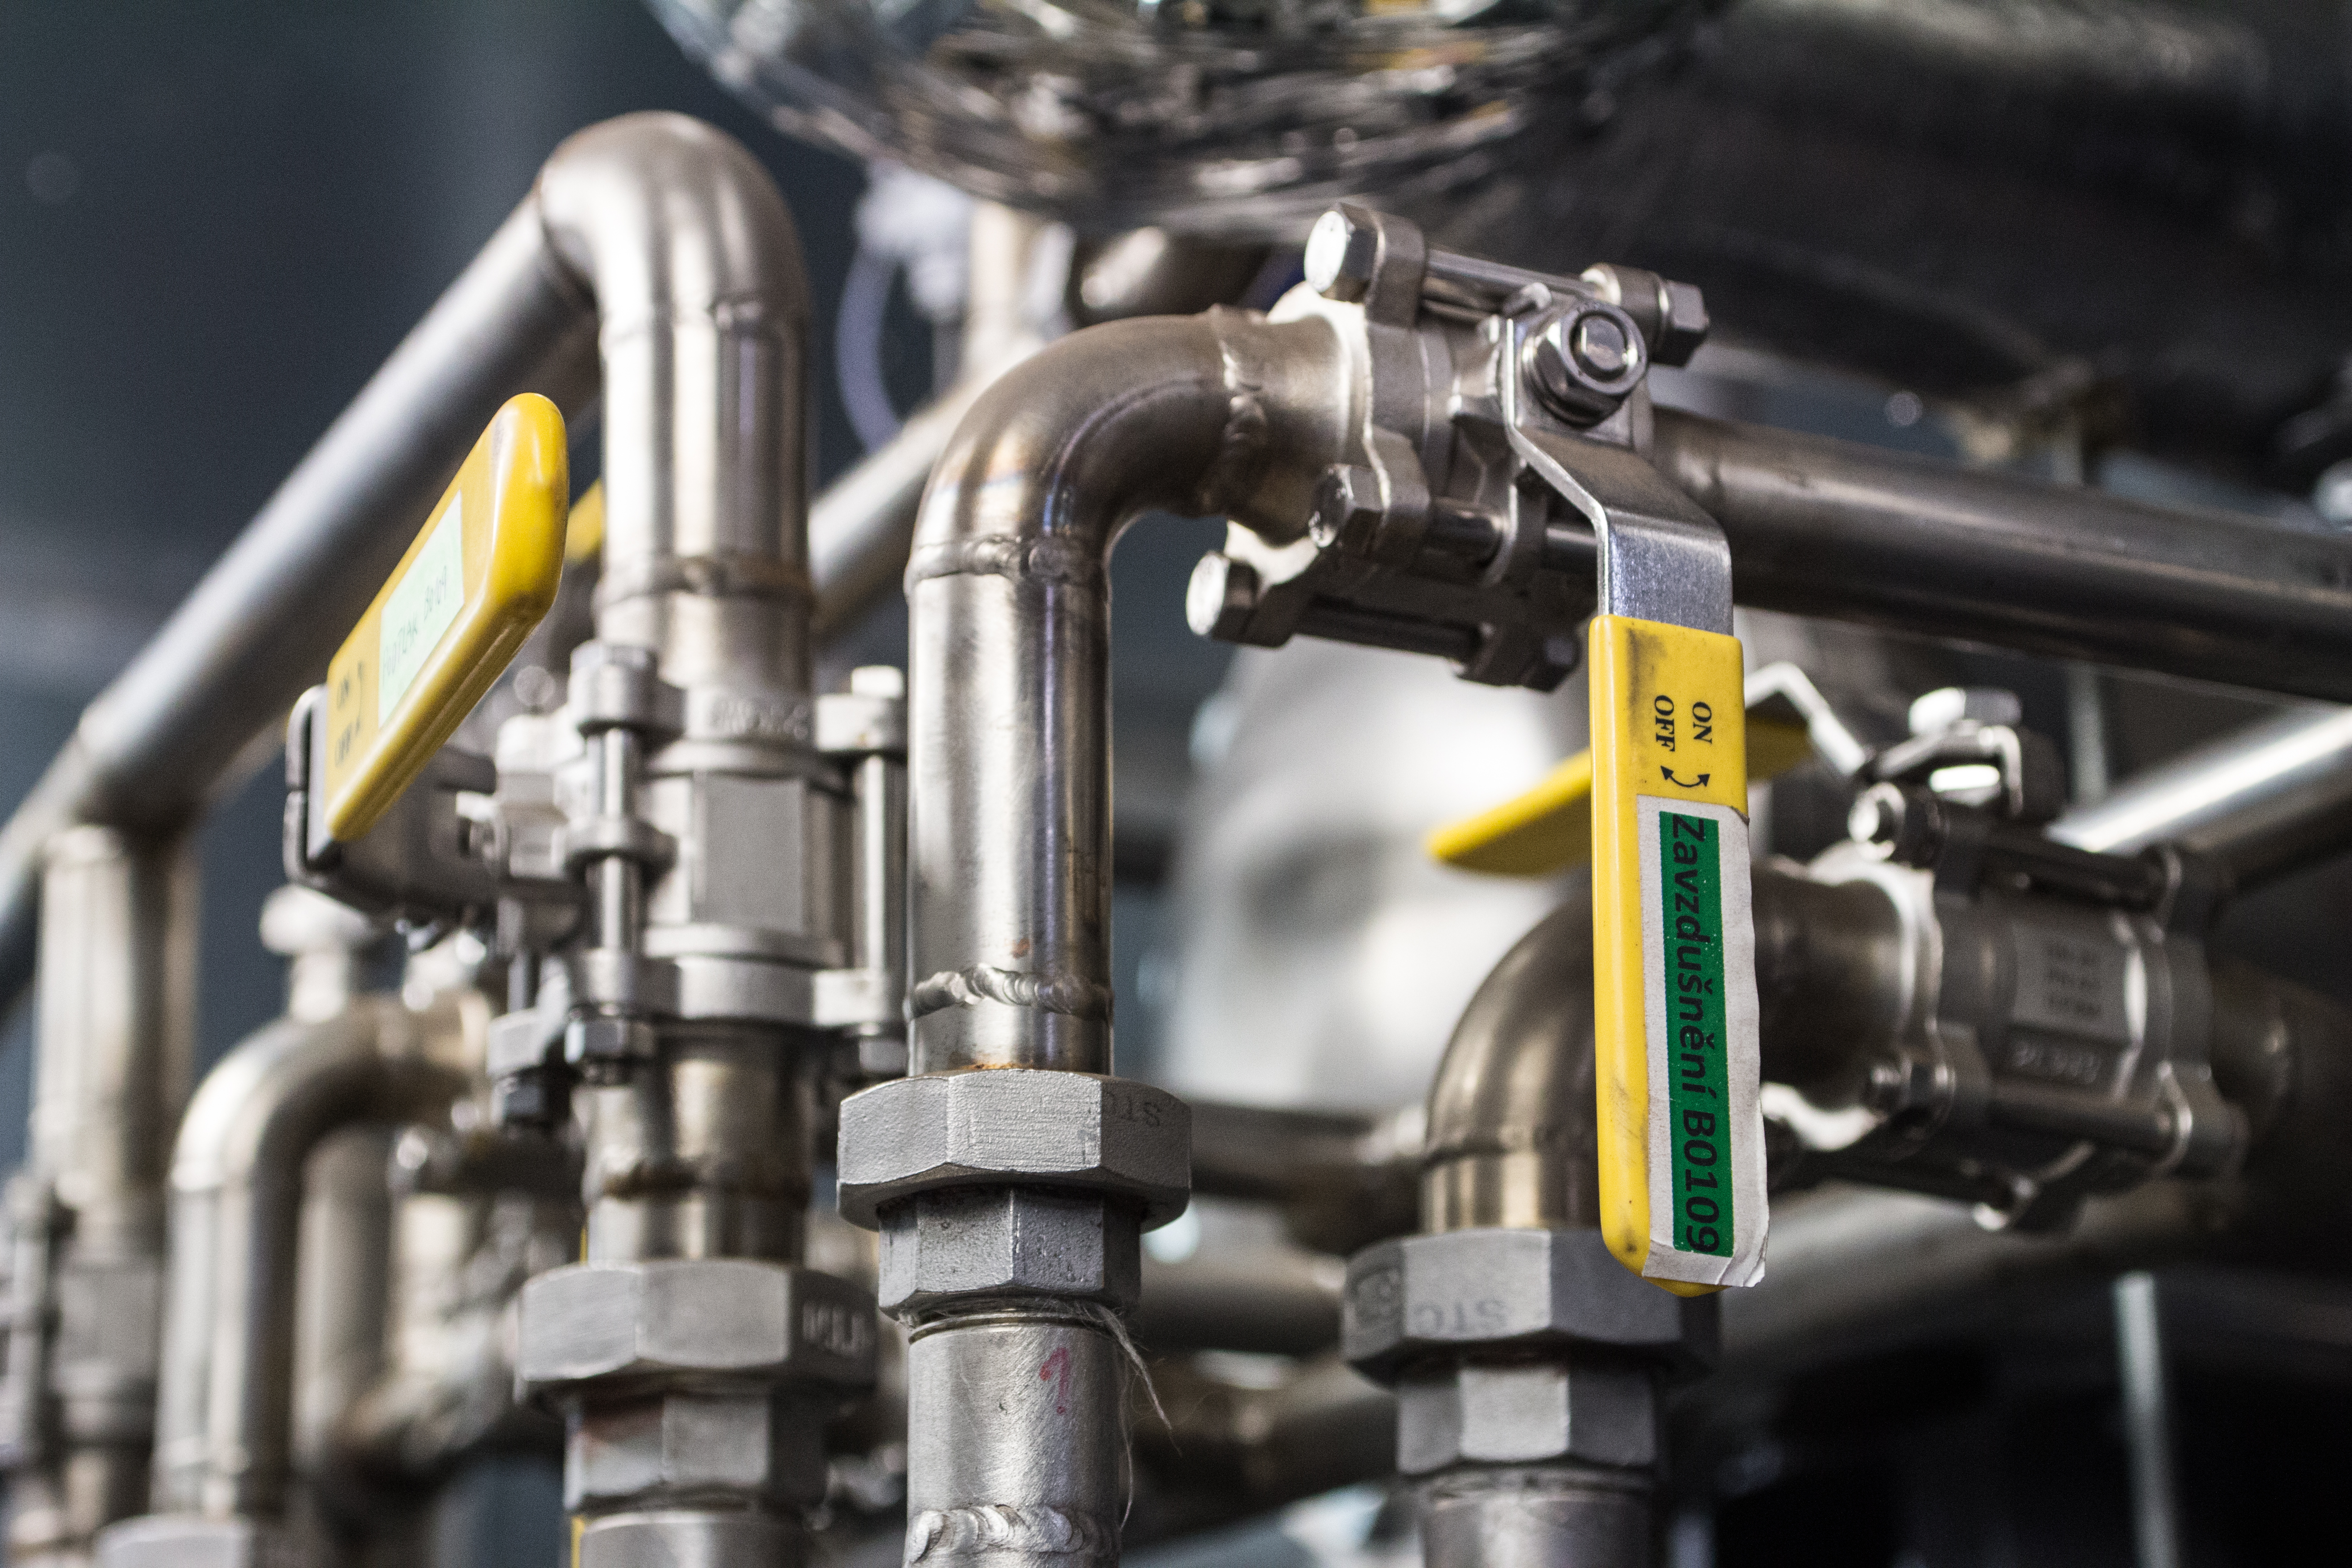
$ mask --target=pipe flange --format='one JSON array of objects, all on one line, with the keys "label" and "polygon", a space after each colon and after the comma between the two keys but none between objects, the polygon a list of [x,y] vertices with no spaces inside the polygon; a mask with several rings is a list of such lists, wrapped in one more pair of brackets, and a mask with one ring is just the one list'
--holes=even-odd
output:
[{"label": "pipe flange", "polygon": [[1716,1358],[1717,1310],[1715,1297],[1678,1298],[1629,1273],[1609,1250],[1598,1231],[1579,1229],[1476,1228],[1384,1240],[1351,1258],[1343,1302],[1342,1352],[1352,1366],[1375,1381],[1393,1384],[1412,1364],[1502,1351],[1584,1347],[1658,1354],[1682,1368],[1704,1367]]},{"label": "pipe flange", "polygon": [[1105,1076],[1036,1068],[998,1068],[912,1077],[883,1083],[844,1100],[840,1115],[839,1212],[856,1224],[876,1229],[881,1208],[923,1193],[951,1187],[1022,1185],[1101,1194],[1139,1207],[1145,1230],[1176,1218],[1190,1202],[1191,1115],[1180,1098],[1151,1086]]},{"label": "pipe flange", "polygon": [[873,1298],[853,1283],[817,1271],[763,1260],[719,1258],[570,1265],[533,1277],[520,1291],[517,1380],[533,1396],[559,1396],[593,1385],[604,1393],[762,1383],[855,1393],[873,1384],[877,1329]]}]

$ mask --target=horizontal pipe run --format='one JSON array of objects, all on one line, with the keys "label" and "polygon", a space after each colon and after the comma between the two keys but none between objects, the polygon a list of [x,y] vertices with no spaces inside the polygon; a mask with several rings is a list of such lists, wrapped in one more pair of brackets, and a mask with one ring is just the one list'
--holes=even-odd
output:
[{"label": "horizontal pipe run", "polygon": [[1895,455],[1860,446],[1658,409],[1653,462],[1720,522],[1732,546],[1738,597],[1743,605],[2293,695],[2352,701],[2352,540],[2216,512],[2155,506],[2089,489]]},{"label": "horizontal pipe run", "polygon": [[520,391],[541,391],[572,415],[591,404],[598,388],[593,310],[551,250],[534,198],[519,208],[375,374],[133,662],[85,710],[74,735],[0,834],[0,1002],[15,999],[31,977],[40,856],[55,830],[83,820],[165,833],[183,826],[266,760],[296,696],[322,674],[328,659],[404,552],[415,528],[499,405]]},{"label": "horizontal pipe run", "polygon": [[2206,852],[2226,863],[2241,888],[2317,860],[2352,844],[2352,709],[2297,707],[2223,735],[2128,780],[2096,803],[2070,811],[2049,827],[2051,837],[2085,849],[2126,853],[2170,840]]}]

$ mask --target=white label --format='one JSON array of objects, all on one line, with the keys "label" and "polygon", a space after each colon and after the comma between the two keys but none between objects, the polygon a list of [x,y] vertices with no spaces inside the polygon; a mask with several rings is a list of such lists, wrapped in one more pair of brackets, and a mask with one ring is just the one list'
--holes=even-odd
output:
[{"label": "white label", "polygon": [[1769,1212],[1759,1093],[1759,1062],[1748,823],[1728,807],[1638,795],[1647,1076],[1650,1247],[1643,1272],[1650,1278],[1707,1285],[1747,1286],[1761,1280]]},{"label": "white label", "polygon": [[381,618],[378,671],[378,724],[385,725],[462,608],[464,601],[464,563],[461,496],[456,496],[386,600]]}]

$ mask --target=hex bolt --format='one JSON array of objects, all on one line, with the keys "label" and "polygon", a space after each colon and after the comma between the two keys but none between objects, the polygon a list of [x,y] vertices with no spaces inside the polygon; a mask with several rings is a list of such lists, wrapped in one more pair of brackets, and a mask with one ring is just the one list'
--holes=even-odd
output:
[{"label": "hex bolt", "polygon": [[1324,213],[1314,224],[1305,248],[1303,268],[1306,282],[1323,297],[1344,302],[1361,302],[1370,288],[1377,264],[1378,234],[1370,225],[1356,221],[1344,208],[1336,207]]},{"label": "hex bolt", "polygon": [[1573,424],[1589,425],[1609,416],[1639,383],[1646,367],[1639,330],[1621,309],[1597,300],[1576,301],[1532,334],[1524,350],[1523,369],[1542,405],[1558,416]]}]

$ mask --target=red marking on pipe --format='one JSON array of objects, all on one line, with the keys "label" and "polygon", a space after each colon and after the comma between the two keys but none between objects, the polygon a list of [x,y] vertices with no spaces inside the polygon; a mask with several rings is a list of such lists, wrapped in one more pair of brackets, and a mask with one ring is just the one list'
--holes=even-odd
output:
[{"label": "red marking on pipe", "polygon": [[1042,1365],[1039,1375],[1041,1381],[1055,1383],[1055,1414],[1066,1415],[1068,1408],[1066,1401],[1070,1377],[1070,1352],[1066,1346],[1053,1350]]}]

